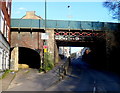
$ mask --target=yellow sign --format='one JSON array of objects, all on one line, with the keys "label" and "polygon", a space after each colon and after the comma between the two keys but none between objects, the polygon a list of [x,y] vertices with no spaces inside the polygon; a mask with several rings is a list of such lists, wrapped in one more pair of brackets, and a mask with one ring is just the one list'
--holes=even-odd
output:
[{"label": "yellow sign", "polygon": [[47,52],[47,48],[46,49],[45,47],[44,52]]}]

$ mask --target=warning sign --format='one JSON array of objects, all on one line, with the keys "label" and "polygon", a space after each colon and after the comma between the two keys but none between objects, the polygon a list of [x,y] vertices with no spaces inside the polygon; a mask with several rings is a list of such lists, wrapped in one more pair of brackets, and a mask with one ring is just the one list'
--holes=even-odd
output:
[{"label": "warning sign", "polygon": [[47,52],[47,48],[46,49],[45,47],[44,52]]}]

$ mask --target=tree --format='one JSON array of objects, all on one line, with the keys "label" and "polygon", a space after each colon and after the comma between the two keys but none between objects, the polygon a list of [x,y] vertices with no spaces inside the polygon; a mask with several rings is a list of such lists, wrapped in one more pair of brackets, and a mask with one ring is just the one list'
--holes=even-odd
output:
[{"label": "tree", "polygon": [[110,13],[111,15],[112,13],[112,18],[115,19],[116,19],[120,20],[120,0],[106,0],[103,4],[103,6],[109,9]]}]

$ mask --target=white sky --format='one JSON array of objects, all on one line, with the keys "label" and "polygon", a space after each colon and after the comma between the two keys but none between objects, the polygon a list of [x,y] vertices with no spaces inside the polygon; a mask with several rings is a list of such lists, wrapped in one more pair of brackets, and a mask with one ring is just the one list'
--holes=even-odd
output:
[{"label": "white sky", "polygon": [[79,51],[85,47],[71,47],[71,53],[75,53],[75,52]]},{"label": "white sky", "polygon": [[[103,2],[107,0],[105,0],[46,0],[48,2]],[[15,2],[45,2],[45,0],[13,0]],[[117,0],[110,0],[113,1],[119,1]]]}]

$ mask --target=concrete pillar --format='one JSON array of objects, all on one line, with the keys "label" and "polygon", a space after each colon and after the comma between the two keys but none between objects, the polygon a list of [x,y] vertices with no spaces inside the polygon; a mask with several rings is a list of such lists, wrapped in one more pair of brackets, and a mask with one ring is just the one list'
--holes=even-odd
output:
[{"label": "concrete pillar", "polygon": [[4,49],[2,52],[2,69],[5,70],[5,66],[4,68],[5,63],[4,56],[5,56],[4,53]]},{"label": "concrete pillar", "polygon": [[19,49],[20,48],[16,47],[12,50],[11,55],[11,64],[10,69],[16,71],[18,70],[18,63],[19,59],[18,61],[19,57]]},{"label": "concrete pillar", "polygon": [[0,47],[0,72],[2,69],[2,49]]},{"label": "concrete pillar", "polygon": [[59,59],[59,55],[57,45],[55,41],[54,34],[54,29],[47,29],[46,32],[47,33],[49,34],[49,39],[47,41],[48,48],[48,52],[52,55],[52,59],[54,62],[54,64],[58,63]]},{"label": "concrete pillar", "polygon": [[4,70],[6,70],[6,51],[4,51]]},{"label": "concrete pillar", "polygon": [[107,63],[107,69],[110,71],[112,71],[120,74],[119,67],[120,67],[119,63],[120,59],[119,60],[120,56],[119,54],[120,52],[120,41],[119,40],[120,36],[120,32],[118,31],[107,31],[106,34],[106,49]]},{"label": "concrete pillar", "polygon": [[51,55],[53,57],[51,58],[54,62],[54,52],[55,54],[54,49],[54,45],[55,41],[54,36],[54,29],[47,29],[46,32],[47,34],[48,32],[49,38],[47,41],[48,51]]},{"label": "concrete pillar", "polygon": [[9,69],[9,54],[10,53],[6,52],[6,69]]},{"label": "concrete pillar", "polygon": [[60,61],[59,52],[59,48],[57,46],[56,41],[54,47],[55,45],[55,64],[56,64]]}]

